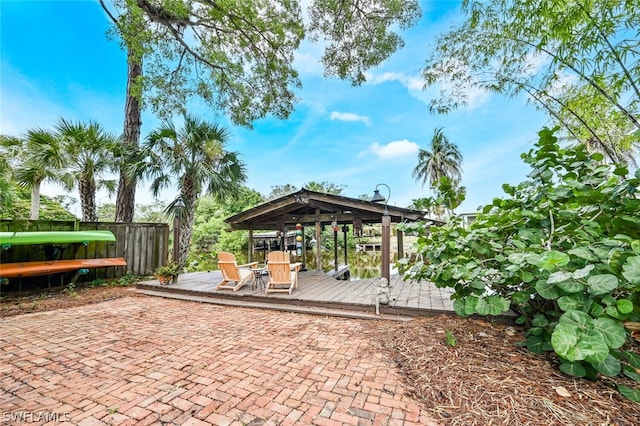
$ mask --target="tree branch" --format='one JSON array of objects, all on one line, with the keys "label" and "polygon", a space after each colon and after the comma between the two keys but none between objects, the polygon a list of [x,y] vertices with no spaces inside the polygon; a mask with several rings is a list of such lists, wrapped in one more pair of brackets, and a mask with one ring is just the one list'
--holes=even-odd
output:
[{"label": "tree branch", "polygon": [[589,19],[597,30],[599,35],[606,44],[607,45],[616,61],[620,66],[631,87],[632,87],[636,95],[636,97],[640,98],[640,91],[635,82],[633,78],[626,67],[618,53],[611,43],[607,36],[603,32],[600,26],[596,25],[595,21],[585,8],[583,3],[576,1],[578,5],[584,13]]},{"label": "tree branch", "polygon": [[104,2],[104,0],[99,0],[99,2],[101,6],[108,16],[117,27],[122,31],[123,29],[120,24],[120,23],[116,17],[111,13]]},{"label": "tree branch", "polygon": [[562,58],[561,58],[546,48],[536,45],[528,41],[515,38],[510,38],[506,36],[506,38],[525,45],[529,46],[546,54],[553,58],[561,64],[575,72],[579,77],[583,79],[614,105],[618,109],[638,128],[640,129],[640,123],[635,116],[619,103],[597,83],[593,79],[582,72]]}]

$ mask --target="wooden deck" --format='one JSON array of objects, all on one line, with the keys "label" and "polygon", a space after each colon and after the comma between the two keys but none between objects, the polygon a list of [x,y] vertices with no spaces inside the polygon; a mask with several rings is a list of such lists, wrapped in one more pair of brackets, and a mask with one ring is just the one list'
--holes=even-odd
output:
[{"label": "wooden deck", "polygon": [[[378,278],[347,281],[335,279],[322,272],[312,271],[299,272],[298,286],[291,295],[284,293],[271,293],[266,296],[258,284],[253,287],[251,282],[236,292],[225,290],[216,291],[215,287],[222,279],[219,271],[182,273],[177,283],[162,286],[155,280],[138,283],[137,288],[162,294],[167,297],[174,295],[191,296],[216,300],[234,301],[236,305],[240,302],[248,302],[259,303],[265,306],[276,305],[303,306],[328,309],[337,309],[375,313],[375,298],[378,288]],[[381,313],[408,316],[420,316],[444,314],[454,314],[450,294],[453,292],[449,289],[439,289],[429,282],[406,282],[398,275],[391,275],[391,302],[385,306],[381,306]],[[266,281],[269,277],[263,277]]]}]

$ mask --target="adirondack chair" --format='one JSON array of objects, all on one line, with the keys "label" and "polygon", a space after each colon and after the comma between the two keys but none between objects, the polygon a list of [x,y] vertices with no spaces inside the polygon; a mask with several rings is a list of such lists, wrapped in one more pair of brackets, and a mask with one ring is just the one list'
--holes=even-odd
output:
[{"label": "adirondack chair", "polygon": [[300,263],[291,264],[287,253],[280,251],[274,251],[269,253],[268,258],[267,267],[269,275],[269,280],[266,285],[265,294],[276,292],[286,292],[290,294],[292,293],[293,289],[297,287],[297,275],[301,265]]},{"label": "adirondack chair", "polygon": [[224,279],[217,285],[216,290],[230,289],[234,291],[238,291],[243,286],[248,283],[250,279],[254,276],[252,269],[258,265],[258,262],[254,262],[238,265],[235,257],[232,253],[224,252],[218,252],[218,266]]}]

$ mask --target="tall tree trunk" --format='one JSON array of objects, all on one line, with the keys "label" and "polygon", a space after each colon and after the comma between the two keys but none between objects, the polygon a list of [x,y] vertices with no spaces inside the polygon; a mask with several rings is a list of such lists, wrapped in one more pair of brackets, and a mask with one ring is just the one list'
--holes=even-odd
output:
[{"label": "tall tree trunk", "polygon": [[39,216],[40,200],[40,186],[41,186],[40,182],[37,182],[32,185],[31,190],[31,204],[30,215],[29,220],[38,220]]},{"label": "tall tree trunk", "polygon": [[[195,221],[194,208],[184,208],[180,220],[180,232],[178,258],[178,262],[181,268],[184,268],[185,264],[186,264],[190,246],[190,242],[193,232],[194,223]],[[194,204],[190,204],[192,207]]]},{"label": "tall tree trunk", "polygon": [[[141,116],[141,108],[140,95],[134,93],[134,85],[142,76],[142,60],[137,61],[130,47],[128,49],[127,61],[128,67],[128,75],[126,96],[124,130],[123,132],[125,148],[137,148],[139,144],[142,123]],[[128,178],[125,173],[124,168],[124,163],[120,167],[120,175],[116,203],[116,222],[122,222],[129,223],[133,221],[135,204],[135,195],[137,180]]]},{"label": "tall tree trunk", "polygon": [[79,180],[78,185],[82,214],[82,220],[86,222],[93,222],[97,221],[97,210],[95,200],[96,186],[94,180],[83,178]]}]

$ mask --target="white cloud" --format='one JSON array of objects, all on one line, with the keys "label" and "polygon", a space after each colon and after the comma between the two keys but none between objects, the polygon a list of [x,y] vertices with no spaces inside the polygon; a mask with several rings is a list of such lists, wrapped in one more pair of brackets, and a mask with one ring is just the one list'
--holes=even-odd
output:
[{"label": "white cloud", "polygon": [[481,107],[489,101],[490,97],[490,93],[486,90],[473,85],[463,88],[457,87],[446,81],[442,81],[431,87],[425,88],[425,81],[420,75],[414,76],[409,75],[399,72],[385,72],[380,74],[366,73],[367,83],[374,85],[382,84],[390,82],[398,82],[406,88],[410,96],[417,99],[425,104],[429,104],[433,98],[440,96],[439,93],[454,93],[466,99],[467,104],[467,108],[472,110]]},{"label": "white cloud", "polygon": [[381,159],[386,159],[412,156],[416,155],[419,150],[419,145],[406,139],[397,141],[393,141],[385,145],[381,145],[375,141],[368,149]]},{"label": "white cloud", "polygon": [[366,73],[367,83],[375,85],[390,82],[399,82],[410,91],[422,91],[424,87],[424,82],[421,77],[410,76],[400,72],[383,72],[385,73],[378,74]]},{"label": "white cloud", "polygon": [[365,125],[370,126],[370,118],[366,116],[363,116],[352,113],[340,112],[334,111],[330,113],[330,118],[333,122],[335,120],[342,121],[351,122],[355,122],[362,121]]}]

